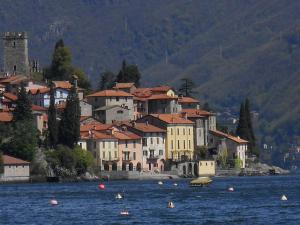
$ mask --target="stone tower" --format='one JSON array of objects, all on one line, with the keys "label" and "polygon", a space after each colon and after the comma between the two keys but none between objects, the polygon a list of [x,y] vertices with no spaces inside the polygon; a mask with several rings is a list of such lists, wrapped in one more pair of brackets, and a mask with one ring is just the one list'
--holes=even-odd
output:
[{"label": "stone tower", "polygon": [[27,33],[25,32],[5,32],[3,37],[4,53],[4,71],[7,75],[20,74],[29,76],[29,67],[28,50],[28,46]]}]

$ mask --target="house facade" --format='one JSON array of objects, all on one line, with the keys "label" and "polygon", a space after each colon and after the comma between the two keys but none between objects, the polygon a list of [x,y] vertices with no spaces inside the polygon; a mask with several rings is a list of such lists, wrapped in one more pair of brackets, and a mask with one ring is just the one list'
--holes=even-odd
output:
[{"label": "house facade", "polygon": [[0,180],[7,181],[29,181],[30,175],[30,162],[25,161],[11,156],[5,155],[3,155],[3,173],[0,178]]},{"label": "house facade", "polygon": [[130,110],[127,108],[116,105],[111,105],[113,106],[105,106],[98,108],[94,110],[94,117],[102,123],[110,124],[115,122],[118,121],[128,121],[131,119]]}]

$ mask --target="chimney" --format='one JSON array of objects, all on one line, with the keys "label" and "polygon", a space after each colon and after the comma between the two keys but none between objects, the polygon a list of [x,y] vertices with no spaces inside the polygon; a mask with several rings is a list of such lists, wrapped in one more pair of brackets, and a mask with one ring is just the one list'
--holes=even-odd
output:
[{"label": "chimney", "polygon": [[78,82],[78,77],[76,75],[72,75],[73,81],[73,83],[76,89],[78,88],[78,83],[77,80]]}]

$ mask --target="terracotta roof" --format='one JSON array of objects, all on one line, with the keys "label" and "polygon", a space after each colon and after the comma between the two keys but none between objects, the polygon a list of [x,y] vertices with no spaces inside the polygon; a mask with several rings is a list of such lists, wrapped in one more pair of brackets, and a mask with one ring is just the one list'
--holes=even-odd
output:
[{"label": "terracotta roof", "polygon": [[134,91],[133,95],[136,97],[141,98],[147,98],[151,96],[152,94],[152,92],[150,88],[138,88]]},{"label": "terracotta roof", "polygon": [[47,111],[47,108],[37,105],[32,104],[31,109],[34,111]]},{"label": "terracotta roof", "polygon": [[88,97],[132,97],[134,96],[126,92],[119,90],[102,90],[104,91],[100,91],[87,96]]},{"label": "terracotta roof", "polygon": [[147,99],[152,100],[161,100],[168,99],[170,100],[179,98],[176,96],[170,96],[166,94],[155,94],[151,96]]},{"label": "terracotta roof", "polygon": [[178,102],[181,103],[199,103],[199,100],[189,97],[179,97]]},{"label": "terracotta roof", "polygon": [[117,89],[120,88],[120,89],[125,88],[130,88],[135,85],[133,84],[135,83],[131,82],[129,83],[116,83],[116,84],[113,88]]},{"label": "terracotta roof", "polygon": [[180,114],[151,114],[151,116],[155,117],[169,124],[194,124],[194,122],[190,120],[186,119]]},{"label": "terracotta roof", "polygon": [[45,93],[49,93],[50,92],[50,88],[39,88],[37,89],[29,89],[28,93],[32,95],[41,94]]},{"label": "terracotta roof", "polygon": [[233,136],[229,134],[224,133],[220,131],[214,130],[210,130],[211,133],[218,136],[222,137],[227,138],[237,143],[243,144],[248,143],[248,141],[240,138],[238,137]]},{"label": "terracotta roof", "polygon": [[183,112],[187,113],[187,116],[190,117],[199,117],[210,116],[215,115],[211,112],[205,111],[206,110],[196,109],[182,109],[182,113]]},{"label": "terracotta roof", "polygon": [[170,86],[164,85],[165,86],[160,86],[151,88],[152,92],[166,92],[172,89]]},{"label": "terracotta roof", "polygon": [[136,130],[143,132],[152,132],[150,133],[157,132],[161,132],[165,133],[167,131],[165,130],[148,123],[143,123],[137,122],[135,123],[129,123],[123,124],[130,127]]},{"label": "terracotta roof", "polygon": [[133,140],[140,139],[141,137],[129,131],[114,131],[113,133],[113,137],[114,135],[117,139],[124,140]]},{"label": "terracotta roof", "polygon": [[28,77],[27,76],[19,75],[13,75],[15,76],[11,76],[7,78],[1,80],[0,83],[5,84],[18,84],[23,82],[24,81],[28,80]]},{"label": "terracotta roof", "polygon": [[114,125],[108,124],[102,124],[98,123],[100,124],[91,124],[81,125],[80,128],[80,132],[88,131],[90,130],[101,131],[106,130],[112,127]]},{"label": "terracotta roof", "polygon": [[9,92],[4,92],[3,95],[4,97],[12,101],[16,101],[17,100],[17,96]]},{"label": "terracotta roof", "polygon": [[86,132],[80,132],[80,135],[82,139],[117,139],[116,137],[109,133],[99,132],[92,130],[94,131]]},{"label": "terracotta roof", "polygon": [[30,164],[30,162],[10,156],[6,155],[3,155],[3,164],[6,165],[17,165]]},{"label": "terracotta roof", "polygon": [[52,84],[53,82],[55,88],[69,89],[73,86],[72,85],[69,81],[52,81]]},{"label": "terracotta roof", "polygon": [[13,118],[13,117],[12,113],[8,112],[0,112],[0,122],[11,122]]}]

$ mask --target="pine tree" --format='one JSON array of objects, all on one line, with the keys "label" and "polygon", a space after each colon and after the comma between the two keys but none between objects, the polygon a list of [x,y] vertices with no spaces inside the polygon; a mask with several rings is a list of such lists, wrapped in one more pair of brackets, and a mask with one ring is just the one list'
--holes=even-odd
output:
[{"label": "pine tree", "polygon": [[123,60],[122,65],[122,67],[120,71],[117,76],[116,81],[117,82],[131,82],[135,83],[135,86],[139,88],[141,75],[138,69],[137,65],[127,65],[125,60]]},{"label": "pine tree", "polygon": [[28,97],[24,84],[22,84],[20,89],[17,95],[16,106],[13,112],[13,120],[16,121],[22,121],[31,120],[33,119],[31,107],[31,103]]},{"label": "pine tree", "polygon": [[51,148],[55,148],[57,143],[58,133],[58,129],[56,117],[55,99],[54,94],[55,92],[52,86],[51,85],[50,94],[50,104],[48,110],[48,137],[49,145]]},{"label": "pine tree", "polygon": [[101,74],[101,79],[99,85],[99,89],[102,90],[110,89],[114,86],[115,82],[113,81],[115,81],[115,77],[114,73],[110,72],[111,71],[107,71]]},{"label": "pine tree", "polygon": [[192,79],[187,78],[183,78],[181,79],[182,83],[179,88],[180,89],[178,89],[180,93],[187,97],[191,97],[192,95],[196,93],[196,92],[192,90],[194,89],[196,85],[195,84]]},{"label": "pine tree", "polygon": [[73,86],[70,91],[67,99],[66,106],[66,107],[63,113],[61,121],[59,127],[59,143],[63,144],[71,148],[73,148],[78,141],[80,136],[80,107],[76,87]]}]

